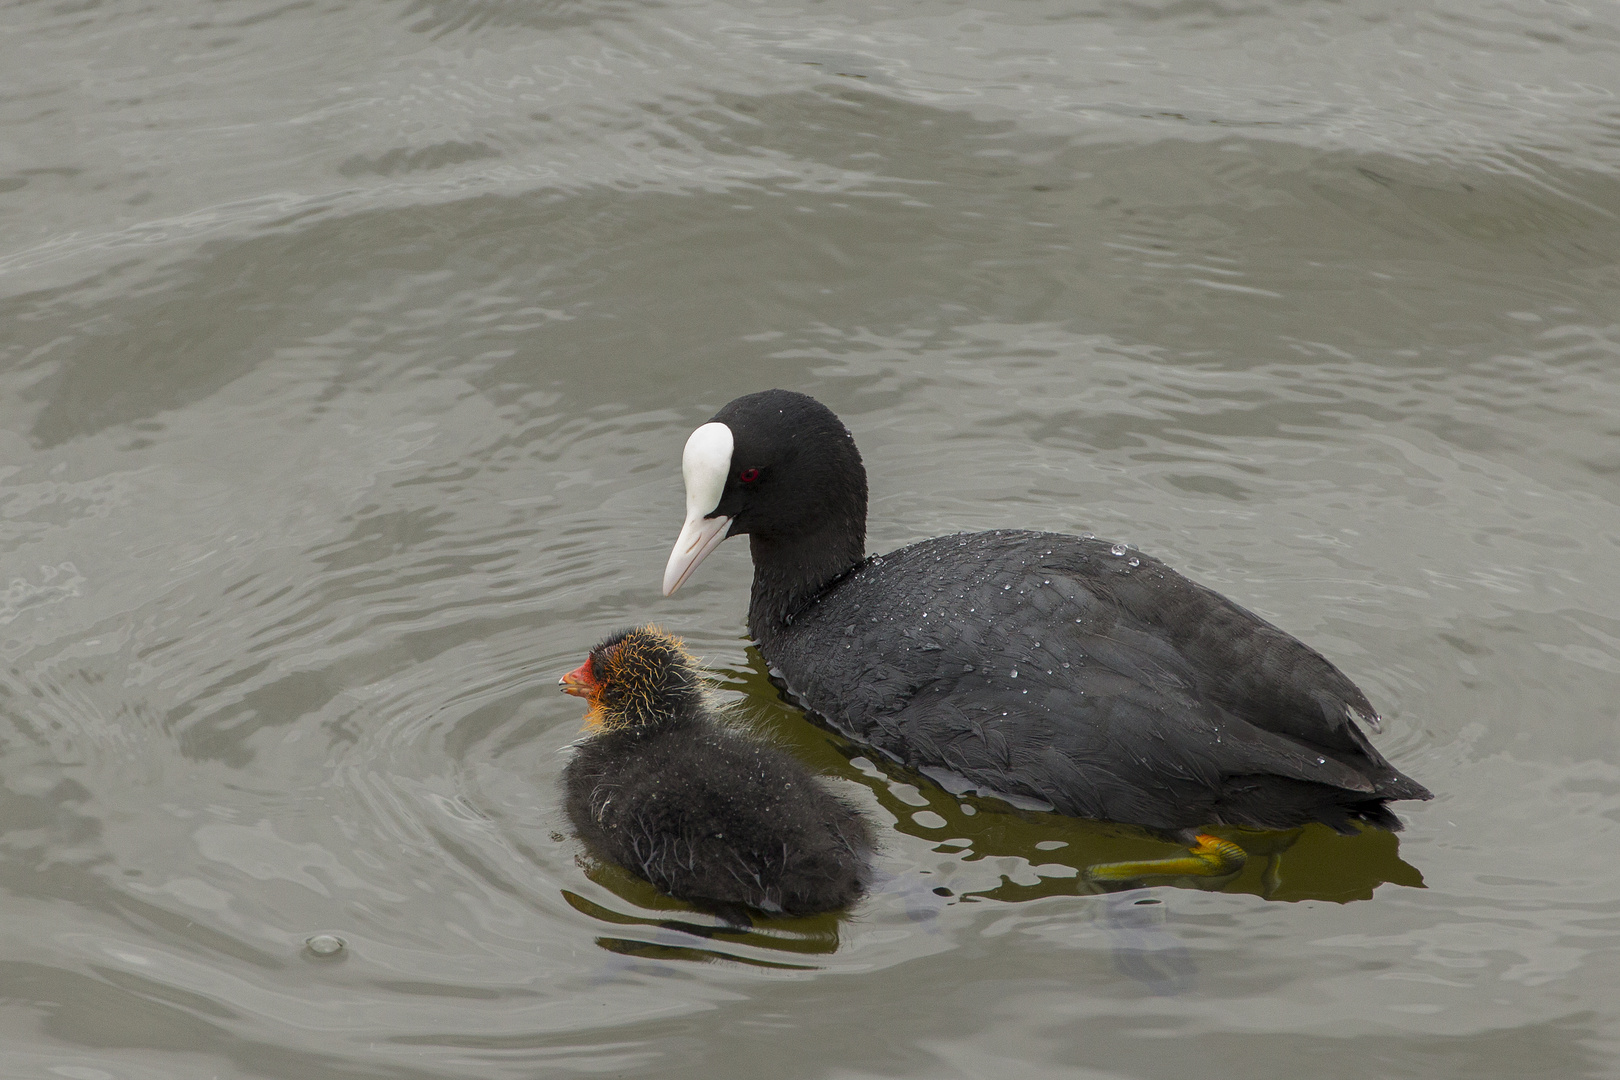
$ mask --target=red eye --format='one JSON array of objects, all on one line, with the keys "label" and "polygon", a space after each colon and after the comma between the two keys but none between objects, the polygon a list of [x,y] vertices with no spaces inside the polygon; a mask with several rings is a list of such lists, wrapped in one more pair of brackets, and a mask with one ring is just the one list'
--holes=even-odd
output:
[{"label": "red eye", "polygon": [[738,476],[739,481],[746,484],[750,484],[756,481],[759,476],[759,468],[750,467],[741,471]]}]

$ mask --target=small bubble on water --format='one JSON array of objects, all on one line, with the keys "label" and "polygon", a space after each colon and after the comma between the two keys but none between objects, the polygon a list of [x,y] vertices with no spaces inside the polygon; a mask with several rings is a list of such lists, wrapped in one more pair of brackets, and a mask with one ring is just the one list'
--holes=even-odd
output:
[{"label": "small bubble on water", "polygon": [[325,958],[335,957],[344,952],[346,945],[344,940],[334,935],[322,933],[311,936],[305,942],[305,947],[308,952],[316,957]]}]

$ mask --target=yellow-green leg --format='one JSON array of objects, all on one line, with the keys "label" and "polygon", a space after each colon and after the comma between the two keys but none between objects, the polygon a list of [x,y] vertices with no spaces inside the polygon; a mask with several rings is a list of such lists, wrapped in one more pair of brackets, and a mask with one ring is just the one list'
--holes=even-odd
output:
[{"label": "yellow-green leg", "polygon": [[1238,844],[1207,834],[1196,836],[1197,843],[1186,855],[1153,860],[1133,861],[1094,864],[1084,871],[1087,880],[1102,882],[1123,882],[1149,877],[1177,877],[1186,876],[1214,878],[1237,874],[1246,863],[1247,855]]}]

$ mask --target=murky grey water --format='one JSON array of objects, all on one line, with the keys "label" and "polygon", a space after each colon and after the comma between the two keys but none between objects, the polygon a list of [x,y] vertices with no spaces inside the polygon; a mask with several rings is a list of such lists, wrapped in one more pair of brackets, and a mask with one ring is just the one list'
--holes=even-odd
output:
[{"label": "murky grey water", "polygon": [[[700,1076],[707,1077],[1620,1076],[1620,569],[1620,9],[1557,2],[1147,3],[1032,0],[997,5],[595,0],[429,0],[369,4],[91,0],[0,8],[0,1074],[23,1078]],[[1385,753],[1437,792],[1402,835],[1255,837],[1268,856],[1221,893],[1170,886],[1106,897],[1081,894],[1074,867],[1164,848],[1127,832],[969,804],[879,767],[777,702],[743,636],[747,547],[727,544],[672,601],[657,586],[681,513],[677,458],[687,432],[732,395],[772,384],[817,394],[854,429],[873,477],[872,548],[959,529],[1012,525],[1095,532],[1141,546],[1300,634],[1348,669],[1386,713]],[[852,915],[729,931],[580,856],[553,789],[580,711],[554,684],[603,630],[654,618],[688,636],[741,714],[798,750],[883,822],[882,884]],[[303,944],[324,931],[348,947],[322,960]]]}]

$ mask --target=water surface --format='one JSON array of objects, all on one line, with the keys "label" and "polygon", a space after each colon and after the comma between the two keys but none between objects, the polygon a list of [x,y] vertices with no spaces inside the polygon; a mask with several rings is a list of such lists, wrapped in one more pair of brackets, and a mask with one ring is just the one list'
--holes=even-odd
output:
[{"label": "water surface", "polygon": [[[0,1068],[23,1078],[865,1077],[1620,1076],[1620,570],[1620,16],[1608,5],[1446,2],[758,4],[734,0],[422,0],[376,4],[144,1],[137,4],[11,3],[0,25]],[[677,462],[686,434],[732,396],[775,384],[818,395],[853,429],[872,475],[872,550],[954,530],[1009,526],[1095,532],[1151,552],[1313,643],[1365,687],[1388,721],[1377,745],[1438,798],[1401,808],[1408,831],[1340,839],[1318,829],[1248,838],[1253,865],[1219,892],[1176,885],[1091,896],[1075,868],[1168,850],[1142,834],[954,798],[814,726],[777,699],[746,639],[747,547],[727,544],[669,601],[657,587],[683,509]],[[685,635],[737,716],[801,754],[882,825],[878,888],[851,914],[731,930],[586,857],[568,834],[554,786],[581,717],[554,683],[604,631],[652,618]],[[325,959],[303,945],[320,932],[346,943]]]}]

